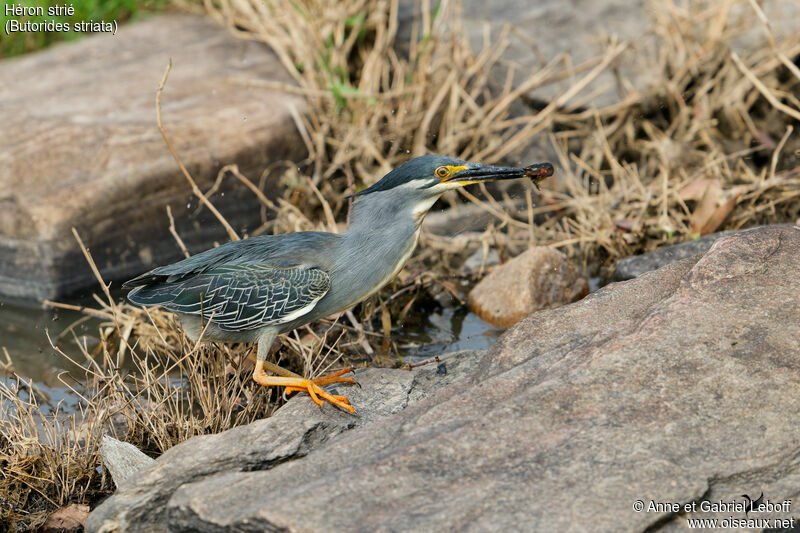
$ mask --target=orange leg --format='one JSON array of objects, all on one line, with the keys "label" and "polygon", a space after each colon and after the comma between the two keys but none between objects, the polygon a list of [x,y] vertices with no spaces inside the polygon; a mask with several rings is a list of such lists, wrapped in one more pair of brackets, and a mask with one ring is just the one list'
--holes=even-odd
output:
[{"label": "orange leg", "polygon": [[320,386],[338,382],[349,383],[355,383],[354,378],[344,378],[338,377],[343,374],[349,372],[349,369],[315,379],[307,379],[300,377],[268,376],[264,371],[264,361],[257,361],[253,376],[253,379],[258,383],[264,386],[285,386],[287,393],[295,392],[299,391],[308,393],[314,402],[321,406],[323,402],[320,398],[324,399],[354,415],[355,411],[346,397],[329,394]]},{"label": "orange leg", "polygon": [[[341,378],[340,376],[352,372],[349,367],[331,374],[311,379],[311,380],[315,385],[322,386],[334,383],[355,383],[355,378]],[[289,391],[289,389],[294,387],[287,387],[286,393],[297,391],[295,390]]]},{"label": "orange leg", "polygon": [[[346,368],[344,369],[329,375],[311,379],[314,385],[321,386],[327,385],[333,383],[355,383],[355,378],[341,378],[340,376],[351,372],[351,369]],[[285,394],[290,394],[296,392],[307,392],[307,388],[300,388],[292,386],[287,386],[285,389]],[[349,401],[345,396],[330,395],[348,405],[349,405]]]}]

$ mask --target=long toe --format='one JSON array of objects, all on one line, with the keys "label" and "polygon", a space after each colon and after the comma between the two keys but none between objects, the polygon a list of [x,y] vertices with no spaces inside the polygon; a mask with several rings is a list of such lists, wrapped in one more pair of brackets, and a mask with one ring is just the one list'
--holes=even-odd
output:
[{"label": "long toe", "polygon": [[303,392],[309,394],[314,402],[321,406],[324,399],[336,406],[346,410],[352,414],[355,412],[351,405],[347,397],[328,393],[312,380],[304,380],[305,384],[294,384],[286,387],[284,391],[286,395],[297,392]]},{"label": "long toe", "polygon": [[320,397],[341,408],[355,415],[355,410],[350,404],[348,399],[340,396],[330,394],[320,387],[310,382],[309,392],[314,398],[314,393]]},{"label": "long toe", "polygon": [[323,399],[355,415],[355,409],[350,405],[349,400],[345,397],[331,394],[322,389],[321,385],[332,383],[345,382],[353,382],[352,378],[340,378],[341,374],[346,372],[341,372],[320,378],[318,378],[321,383],[308,379],[297,377],[269,376],[264,373],[261,367],[257,365],[252,378],[258,383],[264,386],[281,386],[285,387],[285,393],[300,392],[304,392],[308,393],[313,401],[319,405],[323,405]]},{"label": "long toe", "polygon": [[334,383],[356,383],[355,379],[351,377],[339,377],[344,374],[351,373],[351,369],[347,368],[328,375],[312,379],[313,383],[320,386],[329,384]]},{"label": "long toe", "polygon": [[[304,388],[292,387],[285,387],[284,393],[287,395],[297,392],[303,392],[308,393],[308,390]],[[330,397],[334,398],[340,402],[350,405],[349,399],[346,396],[342,396],[328,393]]]}]

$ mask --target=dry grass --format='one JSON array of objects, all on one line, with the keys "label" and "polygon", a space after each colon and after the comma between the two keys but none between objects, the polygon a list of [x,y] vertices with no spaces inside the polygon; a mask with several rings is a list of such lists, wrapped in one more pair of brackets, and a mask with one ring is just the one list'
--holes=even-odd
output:
[{"label": "dry grass", "polygon": [[72,502],[93,502],[113,489],[111,482],[99,468],[99,438],[105,433],[134,444],[150,455],[157,456],[169,448],[195,435],[214,433],[270,415],[276,404],[270,396],[275,391],[253,387],[248,373],[231,371],[230,364],[248,350],[244,347],[224,348],[189,344],[169,314],[157,310],[148,312],[129,306],[104,304],[90,312],[102,320],[99,327],[100,343],[92,352],[84,344],[82,361],[74,361],[85,371],[62,375],[62,380],[80,399],[78,412],[63,413],[60,405],[43,407],[37,398],[36,385],[18,377],[14,386],[0,386],[0,436],[0,462],[3,466],[0,482],[0,527],[4,530],[36,530],[49,511]]},{"label": "dry grass", "polygon": [[[34,382],[18,377],[12,386],[0,385],[0,465],[0,527],[3,531],[36,530],[52,510],[74,502],[94,502],[113,491],[113,485],[100,468],[99,447],[101,435],[106,434],[133,444],[155,458],[171,447],[196,435],[216,433],[269,416],[282,402],[279,390],[257,386],[251,379],[252,363],[247,357],[252,347],[243,345],[212,345],[192,343],[183,335],[172,314],[159,310],[145,310],[125,304],[111,303],[98,299],[97,308],[86,311],[101,321],[98,327],[99,344],[92,350],[79,342],[82,360],[76,360],[56,347],[60,354],[84,370],[61,375],[62,382],[80,399],[78,412],[64,413],[60,405],[41,405]],[[322,336],[310,335],[288,339],[287,359],[278,363],[306,375],[319,375],[336,363],[339,346],[326,344]]]},{"label": "dry grass", "polygon": [[[560,247],[591,271],[606,274],[615,259],[717,230],[799,218],[798,140],[791,127],[800,117],[800,71],[793,61],[800,53],[800,35],[776,43],[767,20],[754,1],[697,3],[653,2],[657,18],[651,26],[658,39],[652,68],[657,83],[643,91],[632,91],[618,104],[602,108],[584,106],[586,87],[626,53],[626,44],[611,40],[603,55],[573,69],[566,55],[552,58],[519,83],[511,82],[521,70],[503,59],[504,51],[518,34],[506,28],[477,53],[470,48],[461,29],[458,2],[442,1],[434,11],[423,1],[407,47],[397,41],[397,0],[334,2],[278,0],[205,0],[204,5],[216,18],[244,37],[268,43],[298,83],[292,87],[261,80],[235,80],[306,95],[312,112],[296,121],[309,150],[308,177],[292,165],[279,176],[290,188],[259,232],[283,232],[320,226],[330,229],[347,216],[344,194],[369,184],[408,157],[431,152],[490,162],[518,158],[527,146],[549,143],[560,164],[556,180],[547,185],[540,201],[529,187],[496,200],[484,189],[482,203],[468,192],[444,197],[451,206],[464,200],[479,203],[498,220],[490,234],[464,234],[456,247],[435,237],[425,240],[409,270],[459,265],[440,256],[460,250],[459,258],[491,242],[505,257],[517,254],[532,243]],[[571,77],[572,86],[539,111],[519,105],[531,90]],[[763,45],[740,55],[732,52],[732,43],[757,20],[763,27]]]},{"label": "dry grass", "polygon": [[[157,309],[143,309],[115,301],[76,232],[76,238],[105,293],[105,299],[95,296],[96,306],[89,308],[46,302],[53,307],[81,310],[99,321],[95,348],[80,340],[74,330],[81,320],[72,325],[58,337],[71,336],[81,354],[77,360],[51,341],[55,350],[80,370],[60,375],[61,382],[79,399],[77,412],[64,412],[61,404],[51,405],[31,380],[14,376],[13,385],[0,384],[0,531],[36,531],[52,510],[74,503],[93,503],[113,491],[113,484],[100,467],[99,445],[104,434],[129,442],[155,458],[175,445],[197,435],[216,433],[269,416],[283,402],[277,389],[257,386],[252,380],[251,346],[199,344],[186,339],[173,314]],[[306,328],[303,338],[297,333],[286,339],[285,360],[277,359],[279,364],[307,376],[323,374],[339,361],[339,338]],[[5,351],[1,370],[13,374],[13,362]]]},{"label": "dry grass", "polygon": [[[550,197],[564,216],[550,218],[534,230],[542,243],[572,246],[586,264],[610,264],[610,260],[653,249],[665,243],[685,240],[721,229],[797,220],[800,215],[800,143],[793,133],[800,106],[800,70],[785,58],[800,55],[800,36],[738,56],[729,49],[736,36],[753,24],[753,12],[747,9],[735,18],[732,10],[719,9],[726,3],[711,3],[704,9],[684,10],[669,2],[661,3],[655,27],[659,35],[659,82],[647,92],[631,94],[621,106],[557,116],[564,130],[552,135],[563,167],[568,171],[562,175],[563,189]],[[774,98],[786,102],[784,110],[773,105]],[[552,208],[542,207],[536,213],[553,213]]]},{"label": "dry grass", "polygon": [[[342,228],[348,211],[343,195],[367,185],[409,156],[432,152],[491,162],[518,157],[529,144],[547,143],[560,164],[556,179],[545,183],[540,196],[525,183],[510,189],[481,189],[481,199],[468,192],[444,198],[450,206],[473,202],[496,219],[484,233],[466,232],[450,239],[428,234],[401,278],[369,302],[319,330],[307,328],[284,338],[283,364],[306,375],[318,374],[338,363],[363,364],[392,351],[391,326],[408,320],[419,301],[441,291],[460,297],[452,279],[466,254],[493,246],[507,258],[533,243],[560,247],[591,272],[606,272],[614,259],[711,231],[800,218],[800,143],[795,132],[800,114],[800,35],[775,43],[755,3],[713,1],[684,7],[674,2],[657,2],[655,70],[661,79],[651,89],[629,93],[621,103],[606,108],[582,107],[583,89],[627,51],[625,43],[612,41],[598,58],[570,71],[566,56],[551,58],[523,81],[514,83],[516,68],[502,60],[514,33],[507,28],[478,53],[469,48],[459,28],[458,3],[444,1],[436,11],[423,6],[406,49],[397,41],[397,1],[206,0],[205,9],[244,38],[261,40],[274,49],[297,83],[288,87],[261,80],[234,80],[306,95],[311,112],[295,118],[309,151],[308,161],[269,168],[258,179],[245,177],[233,166],[223,169],[218,180],[237,179],[263,201],[263,224],[253,234]],[[260,389],[250,382],[245,346],[197,346],[187,341],[169,314],[117,304],[107,294],[90,313],[102,320],[97,349],[84,348],[80,365],[86,373],[72,384],[83,399],[80,412],[61,416],[45,415],[36,400],[35,385],[20,379],[15,387],[0,387],[0,528],[35,529],[49,510],[70,502],[93,502],[113,488],[98,467],[98,436],[108,431],[154,455],[194,435],[220,431],[270,414],[277,404],[274,391]],[[529,91],[561,79],[573,79],[572,87],[538,111],[523,104]],[[764,27],[764,45],[735,55],[730,43],[757,19]],[[261,195],[259,185],[269,178],[285,183],[285,196],[272,200]]]}]

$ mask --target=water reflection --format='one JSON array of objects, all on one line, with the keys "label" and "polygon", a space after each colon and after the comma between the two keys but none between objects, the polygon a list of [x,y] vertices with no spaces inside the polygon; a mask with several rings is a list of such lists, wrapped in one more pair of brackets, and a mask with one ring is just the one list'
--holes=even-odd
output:
[{"label": "water reflection", "polygon": [[[0,302],[0,349],[7,352],[13,364],[13,369],[22,379],[22,383],[18,383],[18,379],[7,372],[0,374],[0,379],[11,388],[22,391],[23,397],[32,378],[35,387],[37,400],[46,414],[61,402],[65,410],[73,410],[77,405],[77,397],[64,382],[80,387],[69,376],[68,371],[74,371],[78,368],[52,348],[48,336],[76,361],[80,362],[83,358],[77,342],[84,342],[90,349],[97,341],[86,334],[97,330],[97,322],[76,311],[52,310],[26,307]],[[66,332],[71,325],[75,336]],[[5,353],[0,359],[5,363]],[[83,375],[81,370],[75,375]]]},{"label": "water reflection", "polygon": [[420,326],[395,328],[392,333],[399,352],[405,362],[417,362],[437,355],[460,350],[483,350],[489,348],[503,331],[489,325],[481,320],[465,306],[456,307],[439,307],[435,310],[424,314],[425,319]]}]

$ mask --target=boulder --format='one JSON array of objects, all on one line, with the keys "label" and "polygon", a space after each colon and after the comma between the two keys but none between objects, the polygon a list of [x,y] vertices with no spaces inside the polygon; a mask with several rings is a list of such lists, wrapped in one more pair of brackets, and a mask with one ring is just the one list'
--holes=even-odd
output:
[{"label": "boulder", "polygon": [[[415,403],[345,433],[331,428],[354,419],[326,408],[324,417],[303,398],[307,411],[283,409],[275,417],[215,436],[192,439],[164,455],[137,483],[107,500],[89,517],[88,531],[96,531],[102,519],[126,519],[127,531],[328,531],[535,530],[650,531],[686,528],[686,519],[704,515],[700,504],[685,513],[672,511],[672,504],[742,501],[742,493],[776,502],[799,498],[800,404],[796,383],[800,382],[800,226],[762,229],[720,238],[703,256],[680,261],[626,282],[612,284],[574,304],[535,313],[508,330],[467,377],[454,380]],[[366,385],[358,401],[382,402],[379,392]],[[751,511],[748,516],[789,518],[791,511]],[[324,438],[329,441],[307,453],[296,453],[305,443]],[[384,379],[410,379],[392,370]],[[283,453],[262,453],[266,442]],[[160,505],[144,505],[153,492]],[[722,519],[732,513],[705,513]]]},{"label": "boulder", "polygon": [[[304,157],[305,151],[289,110],[306,111],[303,98],[235,83],[234,78],[292,81],[274,54],[263,45],[237,38],[205,17],[183,14],[167,14],[121,27],[116,35],[99,34],[36,53],[0,62],[0,106],[4,142],[0,142],[0,296],[38,300],[57,297],[97,283],[70,230],[77,229],[106,280],[124,279],[182,256],[170,232],[165,206],[171,206],[179,233],[193,253],[228,239],[226,233],[207,209],[198,210],[198,203],[157,129],[154,97],[170,57],[174,64],[161,99],[163,124],[181,159],[203,190],[209,188],[224,165],[234,163],[256,180],[269,162]],[[212,200],[237,231],[260,223],[260,206],[252,194],[229,177]],[[268,180],[264,194],[275,196],[279,185]]]},{"label": "boulder", "polygon": [[[544,0],[502,0],[495,2],[476,0],[463,0],[463,21],[472,49],[478,53],[485,45],[486,29],[490,30],[493,43],[498,38],[504,26],[512,25],[525,37],[510,36],[509,45],[503,57],[504,64],[511,62],[520,67],[515,79],[520,82],[532,72],[540,69],[547,62],[563,54],[569,55],[571,64],[576,66],[602,55],[604,46],[610,36],[614,35],[624,40],[642,39],[648,31],[651,8],[646,0],[607,0],[603,2]],[[621,100],[613,73],[608,69],[582,92],[581,96],[594,92],[592,104],[605,105]],[[637,63],[621,61],[622,73],[637,89],[643,89],[652,77],[653,68],[640,58]],[[542,86],[530,91],[529,96],[537,102],[547,102],[565,92],[574,80],[566,79]],[[404,0],[399,11],[401,36],[408,40],[415,11],[413,0]],[[494,75],[501,81],[506,72],[498,72]],[[635,54],[631,54],[631,60],[636,60]]]},{"label": "boulder", "polygon": [[552,308],[573,302],[587,295],[589,291],[587,279],[581,276],[563,253],[552,248],[541,246],[532,248],[494,270],[478,283],[469,293],[469,308],[483,320],[495,326],[504,328],[509,327],[535,311]]},{"label": "boulder", "polygon": [[[444,202],[441,201],[434,205],[430,212],[425,217],[422,225],[424,233],[428,233],[451,238],[466,232],[483,232],[490,223],[496,222],[497,218],[493,214],[486,210],[485,206],[471,203],[463,203],[444,208]],[[513,212],[515,210],[526,209],[524,200],[498,201],[503,208]],[[536,160],[530,159],[527,164]]]},{"label": "boulder", "polygon": [[644,254],[624,258],[617,261],[612,278],[615,281],[623,281],[635,278],[643,274],[675,262],[684,259],[706,252],[719,237],[730,232],[720,232],[703,236],[693,240],[669,246],[665,246]]},{"label": "boulder", "polygon": [[[630,89],[642,91],[658,80],[659,74],[656,70],[659,62],[655,49],[655,36],[652,31],[659,8],[659,3],[651,0],[605,0],[601,2],[582,0],[501,0],[490,2],[483,0],[462,0],[462,8],[465,30],[474,51],[483,49],[487,28],[494,43],[505,25],[512,25],[522,37],[511,35],[509,45],[503,57],[503,64],[514,63],[519,67],[515,78],[521,80],[562,54],[569,55],[569,68],[589,62],[603,55],[605,47],[612,36],[631,43],[627,50],[569,103],[583,103],[584,107],[609,105],[621,101]],[[738,52],[767,44],[765,29],[747,3],[732,3],[725,8],[731,10],[731,19],[740,26],[732,46]],[[791,0],[769,0],[759,3],[770,22],[773,35],[779,40],[796,34],[800,7]],[[535,102],[547,102],[563,94],[575,80],[588,73],[588,69],[573,76],[536,88],[528,96]],[[402,0],[400,4],[400,37],[409,40],[417,2],[413,0]],[[506,75],[504,70],[495,76],[502,85]],[[618,82],[617,73],[624,82]]]},{"label": "boulder", "polygon": [[[718,238],[751,230],[756,228],[742,230],[734,230],[712,233],[693,240],[669,246],[665,246],[644,254],[623,258],[616,262],[613,277],[613,281],[623,281],[637,277],[647,272],[658,269],[674,262],[706,252]],[[772,226],[776,227],[785,225],[779,224]]]}]

